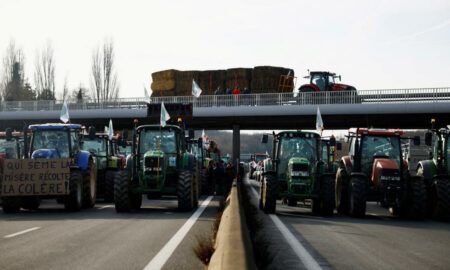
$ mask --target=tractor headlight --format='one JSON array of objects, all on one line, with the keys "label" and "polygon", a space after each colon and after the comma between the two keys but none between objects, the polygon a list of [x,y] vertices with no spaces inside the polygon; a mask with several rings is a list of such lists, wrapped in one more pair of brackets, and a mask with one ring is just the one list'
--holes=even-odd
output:
[{"label": "tractor headlight", "polygon": [[400,178],[400,176],[390,176],[382,175],[381,177],[380,175],[380,180],[385,181],[398,181],[402,180]]}]

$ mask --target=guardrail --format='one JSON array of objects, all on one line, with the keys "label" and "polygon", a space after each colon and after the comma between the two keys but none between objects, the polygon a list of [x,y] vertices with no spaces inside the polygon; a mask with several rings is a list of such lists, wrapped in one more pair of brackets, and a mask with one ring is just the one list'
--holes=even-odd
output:
[{"label": "guardrail", "polygon": [[[121,109],[145,109],[147,103],[193,103],[193,107],[216,107],[255,106],[270,106],[303,105],[310,104],[314,105],[331,104],[354,104],[377,103],[425,103],[446,102],[450,102],[450,87],[444,88],[424,88],[402,89],[366,90],[330,92],[311,92],[299,93],[295,95],[292,93],[283,93],[242,94],[238,96],[230,95],[203,95],[198,98],[191,96],[153,97],[149,100],[145,98],[121,98],[113,100],[98,101],[90,99],[79,102],[69,102],[69,110]],[[4,101],[0,103],[0,112],[21,111],[49,111],[60,110],[64,101]]]}]

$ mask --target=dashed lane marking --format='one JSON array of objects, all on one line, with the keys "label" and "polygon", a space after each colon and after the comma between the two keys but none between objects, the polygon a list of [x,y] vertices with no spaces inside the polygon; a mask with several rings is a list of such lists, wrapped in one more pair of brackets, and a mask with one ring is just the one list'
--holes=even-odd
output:
[{"label": "dashed lane marking", "polygon": [[35,227],[31,228],[15,233],[4,236],[4,238],[10,238],[20,235],[36,230],[40,229],[42,227]]}]

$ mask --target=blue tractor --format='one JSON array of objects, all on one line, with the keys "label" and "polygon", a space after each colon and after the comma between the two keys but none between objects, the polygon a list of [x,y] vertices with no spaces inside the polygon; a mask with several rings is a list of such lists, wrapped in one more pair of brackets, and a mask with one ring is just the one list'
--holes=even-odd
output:
[{"label": "blue tractor", "polygon": [[78,124],[36,124],[28,127],[32,134],[29,152],[26,148],[25,159],[43,159],[60,160],[65,159],[69,161],[70,175],[67,194],[61,195],[39,194],[39,196],[18,196],[4,197],[3,211],[7,213],[18,212],[21,207],[29,209],[37,209],[40,203],[40,199],[56,198],[59,202],[63,202],[66,209],[70,211],[77,211],[83,208],[90,208],[94,207],[96,198],[96,180],[97,172],[95,160],[89,152],[81,150],[80,135],[82,130],[82,126]]}]

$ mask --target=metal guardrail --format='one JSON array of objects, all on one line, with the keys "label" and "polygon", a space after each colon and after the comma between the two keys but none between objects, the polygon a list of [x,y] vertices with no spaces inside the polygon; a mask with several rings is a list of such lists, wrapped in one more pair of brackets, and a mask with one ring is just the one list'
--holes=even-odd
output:
[{"label": "metal guardrail", "polygon": [[[203,95],[198,98],[191,96],[152,97],[150,101],[145,98],[121,98],[114,100],[98,101],[91,99],[80,102],[69,102],[68,106],[70,110],[122,109],[145,109],[148,102],[153,103],[193,103],[193,107],[216,107],[255,106],[268,106],[311,105],[334,104],[355,104],[378,103],[425,103],[450,102],[450,87],[443,88],[424,88],[402,89],[366,90],[333,92],[312,92],[300,93],[296,96],[292,93],[280,93],[242,94],[238,96],[230,95]],[[60,100],[56,101],[4,101],[0,103],[0,112],[27,111],[56,111],[61,110],[63,101]]]}]

